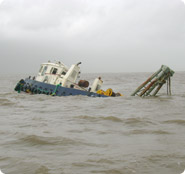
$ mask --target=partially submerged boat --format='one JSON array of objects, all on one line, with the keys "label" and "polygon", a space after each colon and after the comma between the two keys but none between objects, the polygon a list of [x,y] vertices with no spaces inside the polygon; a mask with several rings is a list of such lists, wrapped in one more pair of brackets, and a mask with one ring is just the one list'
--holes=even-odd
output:
[{"label": "partially submerged boat", "polygon": [[80,66],[81,62],[78,63],[73,65],[69,68],[64,64],[62,62],[58,61],[54,63],[53,63],[49,61],[46,63],[41,64],[40,69],[37,76],[32,78],[31,77],[31,76],[25,79],[21,79],[17,84],[14,90],[19,92],[17,93],[24,92],[32,94],[43,94],[55,96],[85,95],[86,96],[96,97],[121,96],[121,94],[120,93],[116,93],[110,88],[105,91],[101,89],[103,82],[101,78],[101,77],[96,78],[93,83],[91,87],[89,87],[89,82],[86,80],[79,80],[77,84],[77,80],[79,79],[80,73]]}]

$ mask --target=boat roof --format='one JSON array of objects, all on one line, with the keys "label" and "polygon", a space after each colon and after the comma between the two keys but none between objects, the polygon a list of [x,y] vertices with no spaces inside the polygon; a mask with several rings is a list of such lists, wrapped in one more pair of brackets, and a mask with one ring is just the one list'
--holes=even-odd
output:
[{"label": "boat roof", "polygon": [[56,61],[56,63],[53,63],[49,61],[47,63],[43,63],[40,65],[48,65],[58,67],[65,67],[63,68],[68,69],[68,67],[63,63],[59,61]]}]

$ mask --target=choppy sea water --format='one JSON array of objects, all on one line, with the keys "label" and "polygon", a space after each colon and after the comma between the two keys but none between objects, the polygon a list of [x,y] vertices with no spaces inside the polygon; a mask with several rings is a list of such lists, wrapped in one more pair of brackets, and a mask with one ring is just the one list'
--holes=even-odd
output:
[{"label": "choppy sea water", "polygon": [[[177,72],[172,79],[172,96],[167,96],[165,85],[159,93],[159,97],[149,97],[145,98],[131,97],[130,94],[153,73],[131,73],[109,74],[100,74],[104,82],[104,89],[111,87],[114,91],[123,93],[124,97],[110,98],[94,98],[83,96],[55,97],[43,95],[18,94],[13,89],[19,79],[26,77],[22,75],[1,75],[0,78],[0,168],[4,174],[181,174],[185,168],[185,72]],[[84,74],[81,79],[86,79],[92,82],[93,78],[99,76],[99,74]]]}]

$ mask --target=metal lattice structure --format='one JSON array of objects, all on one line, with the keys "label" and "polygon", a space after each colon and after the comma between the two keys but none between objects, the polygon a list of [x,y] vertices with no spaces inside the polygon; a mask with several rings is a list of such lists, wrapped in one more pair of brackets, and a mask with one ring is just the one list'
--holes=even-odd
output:
[{"label": "metal lattice structure", "polygon": [[135,90],[131,95],[132,96],[136,96],[136,95],[141,97],[150,96],[156,96],[156,95],[165,83],[167,83],[167,94],[170,95],[171,95],[171,78],[175,72],[168,67],[164,65],[162,65],[161,68],[148,79]]}]

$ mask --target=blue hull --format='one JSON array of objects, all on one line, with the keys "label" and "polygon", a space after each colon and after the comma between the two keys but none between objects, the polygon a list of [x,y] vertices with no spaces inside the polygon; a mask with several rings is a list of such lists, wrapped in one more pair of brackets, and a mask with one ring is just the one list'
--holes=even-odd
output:
[{"label": "blue hull", "polygon": [[102,95],[88,91],[84,91],[72,88],[68,88],[57,85],[53,85],[41,82],[27,78],[24,80],[22,80],[16,85],[15,90],[16,91],[20,92],[21,91],[34,94],[43,94],[55,96],[72,96],[81,95],[93,97],[107,97],[109,96]]}]

